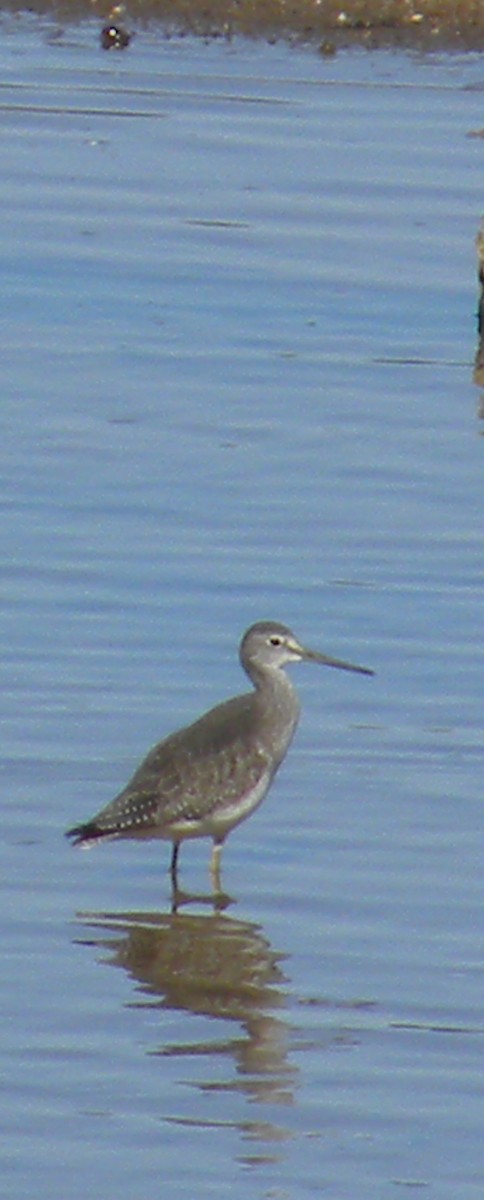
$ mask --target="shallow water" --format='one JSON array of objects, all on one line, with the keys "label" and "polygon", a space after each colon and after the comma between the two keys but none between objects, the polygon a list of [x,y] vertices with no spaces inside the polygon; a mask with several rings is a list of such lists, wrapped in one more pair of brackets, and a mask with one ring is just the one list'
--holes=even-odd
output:
[{"label": "shallow water", "polygon": [[[1,1119],[4,1128],[3,1195],[10,1200],[34,1194],[41,1200],[233,1194],[281,1200],[324,1194],[334,1200],[385,1200],[417,1188],[443,1200],[481,1198],[483,1182],[482,1011],[482,426],[473,375],[477,295],[473,242],[482,206],[482,94],[479,59],[347,54],[329,62],[288,48],[164,41],[148,31],[125,55],[100,55],[88,24],[54,39],[48,23],[5,20],[1,48],[1,203],[3,418],[1,448],[3,674]],[[236,659],[238,636],[252,620],[269,616],[290,623],[306,643],[375,667],[375,680],[299,667],[303,717],[295,745],[262,810],[228,840],[223,883],[233,902],[221,913],[201,901],[172,914],[164,844],[110,846],[76,854],[62,838],[63,828],[94,813],[123,783],[151,742],[243,685]],[[208,891],[206,842],[182,847],[182,884],[196,894]]]}]

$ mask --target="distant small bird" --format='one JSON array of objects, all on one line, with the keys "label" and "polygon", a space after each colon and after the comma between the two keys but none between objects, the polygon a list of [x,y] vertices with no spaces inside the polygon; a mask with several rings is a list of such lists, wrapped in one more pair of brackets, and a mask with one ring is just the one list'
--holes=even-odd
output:
[{"label": "distant small bird", "polygon": [[220,892],[220,856],[225,837],[261,804],[290,745],[298,723],[300,707],[296,691],[283,669],[290,662],[306,661],[372,676],[372,670],[330,657],[303,647],[288,627],[270,620],[253,624],[243,636],[240,646],[240,662],[254,685],[254,690],[221,703],[189,726],[170,735],[151,750],[123,791],[91,820],[68,831],[75,844],[86,845],[113,838],[160,839],[172,841],[171,876],[176,889],[178,856],[181,842],[189,838],[210,837],[213,841],[211,870],[214,889]]}]

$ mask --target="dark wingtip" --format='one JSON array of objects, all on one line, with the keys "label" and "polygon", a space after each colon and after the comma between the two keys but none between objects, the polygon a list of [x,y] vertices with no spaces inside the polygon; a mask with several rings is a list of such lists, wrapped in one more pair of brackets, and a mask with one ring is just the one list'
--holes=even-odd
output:
[{"label": "dark wingtip", "polygon": [[103,831],[93,822],[89,822],[75,827],[65,832],[66,837],[72,839],[72,846],[80,845],[99,840],[103,837]]}]

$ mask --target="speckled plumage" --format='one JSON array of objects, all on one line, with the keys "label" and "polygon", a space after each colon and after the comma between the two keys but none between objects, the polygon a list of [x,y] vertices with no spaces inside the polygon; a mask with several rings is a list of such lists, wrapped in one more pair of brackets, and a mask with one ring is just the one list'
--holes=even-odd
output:
[{"label": "speckled plumage", "polygon": [[150,751],[123,791],[91,820],[70,830],[67,835],[77,844],[85,845],[111,838],[162,838],[173,842],[172,874],[175,878],[179,845],[185,838],[209,836],[214,840],[212,868],[217,884],[220,848],[227,834],[261,803],[290,744],[299,720],[299,703],[294,687],[282,668],[289,662],[303,659],[372,675],[369,670],[304,649],[287,627],[274,622],[259,622],[246,632],[240,646],[241,663],[254,684],[254,690],[220,704],[189,726],[169,736]]}]

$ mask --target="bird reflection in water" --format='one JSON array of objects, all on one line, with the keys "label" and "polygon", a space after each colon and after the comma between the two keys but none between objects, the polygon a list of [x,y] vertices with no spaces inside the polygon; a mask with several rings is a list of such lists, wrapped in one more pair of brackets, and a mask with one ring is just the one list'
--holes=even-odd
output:
[{"label": "bird reflection in water", "polygon": [[[143,997],[134,1006],[167,1009],[236,1022],[245,1034],[219,1040],[183,1041],[163,1045],[150,1052],[165,1057],[232,1056],[235,1067],[234,1079],[208,1083],[196,1081],[203,1091],[240,1091],[259,1101],[292,1105],[296,1070],[288,1063],[287,1024],[273,1013],[285,1005],[283,986],[285,978],[280,965],[281,957],[271,947],[258,925],[233,919],[216,910],[207,915],[172,914],[81,914],[82,923],[98,931],[97,936],[77,940],[99,947],[109,964],[123,968],[134,981]],[[287,1131],[270,1127],[270,1141],[288,1137]],[[263,1140],[267,1141],[269,1129],[264,1121]]]}]

